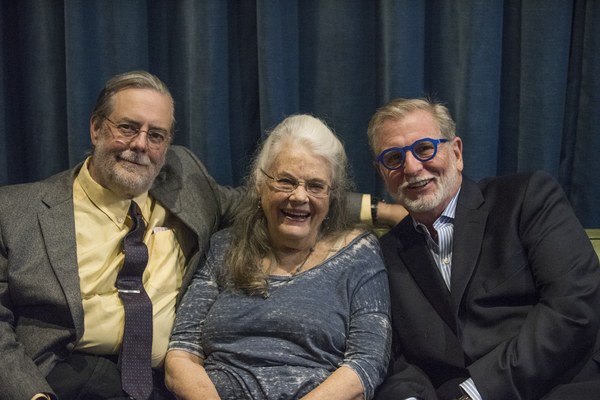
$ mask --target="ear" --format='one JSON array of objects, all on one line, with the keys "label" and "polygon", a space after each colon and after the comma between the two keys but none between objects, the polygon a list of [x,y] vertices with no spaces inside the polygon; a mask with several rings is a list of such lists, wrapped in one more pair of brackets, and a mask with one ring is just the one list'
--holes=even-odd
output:
[{"label": "ear", "polygon": [[452,142],[452,153],[455,158],[456,162],[456,165],[459,172],[462,172],[463,168],[462,145],[462,141],[459,137],[455,137]]},{"label": "ear", "polygon": [[95,147],[97,144],[98,139],[101,132],[101,127],[102,123],[101,119],[97,116],[92,116],[90,120],[90,134],[92,143]]},{"label": "ear", "polygon": [[377,161],[373,161],[373,165],[375,169],[382,178],[385,178],[382,170],[383,166]]}]

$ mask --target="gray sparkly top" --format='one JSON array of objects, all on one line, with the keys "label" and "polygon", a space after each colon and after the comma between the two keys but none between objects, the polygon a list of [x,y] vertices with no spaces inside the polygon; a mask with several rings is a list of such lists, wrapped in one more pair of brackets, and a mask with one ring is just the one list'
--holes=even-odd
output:
[{"label": "gray sparkly top", "polygon": [[377,239],[369,233],[362,233],[334,255],[315,267],[291,277],[271,276],[269,283],[270,298],[264,299],[262,295],[251,296],[219,287],[217,277],[232,235],[228,229],[217,233],[211,239],[211,246],[205,266],[197,271],[178,310],[168,350],[183,350],[203,358],[206,371],[222,399],[296,399],[305,395],[321,383],[340,366],[350,367],[359,376],[363,386],[365,399],[372,398],[376,388],[383,380],[390,354],[391,333],[387,276]]}]

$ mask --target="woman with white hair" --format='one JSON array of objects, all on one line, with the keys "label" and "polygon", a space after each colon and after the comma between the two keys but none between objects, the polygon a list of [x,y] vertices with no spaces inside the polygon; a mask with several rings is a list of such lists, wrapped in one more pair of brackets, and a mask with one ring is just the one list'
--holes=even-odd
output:
[{"label": "woman with white hair", "polygon": [[167,386],[181,399],[370,399],[383,379],[389,358],[391,337],[387,277],[377,240],[367,231],[351,223],[346,212],[346,194],[351,185],[346,173],[348,165],[342,144],[321,120],[307,115],[295,115],[287,118],[272,131],[256,156],[246,184],[246,196],[233,227],[215,234],[204,266],[198,270],[185,295],[178,311],[165,364]]}]

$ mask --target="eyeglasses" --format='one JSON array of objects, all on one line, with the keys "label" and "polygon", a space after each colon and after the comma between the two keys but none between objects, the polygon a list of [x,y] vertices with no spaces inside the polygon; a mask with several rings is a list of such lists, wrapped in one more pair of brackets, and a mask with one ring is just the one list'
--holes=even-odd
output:
[{"label": "eyeglasses", "polygon": [[[162,147],[169,139],[169,134],[165,130],[155,129],[149,129],[151,130],[146,130],[149,147],[156,149]],[[135,137],[137,137],[142,130],[131,125],[132,124],[126,123],[116,124],[107,117],[104,117],[107,121],[111,123],[117,130],[121,136],[127,139],[131,142]]]},{"label": "eyeglasses", "polygon": [[307,193],[309,195],[316,198],[322,198],[327,197],[333,188],[326,184],[318,181],[293,181],[292,179],[286,178],[277,179],[269,175],[262,169],[260,169],[265,176],[273,181],[273,187],[278,191],[289,193],[291,193],[296,190],[298,186],[302,185]]},{"label": "eyeglasses", "polygon": [[401,148],[396,147],[388,148],[379,155],[377,159],[384,167],[390,170],[396,170],[400,168],[405,164],[406,157],[406,153],[409,149],[416,159],[423,162],[433,159],[437,152],[437,147],[438,143],[443,143],[448,142],[448,139],[435,139],[426,138],[415,141],[412,145]]}]

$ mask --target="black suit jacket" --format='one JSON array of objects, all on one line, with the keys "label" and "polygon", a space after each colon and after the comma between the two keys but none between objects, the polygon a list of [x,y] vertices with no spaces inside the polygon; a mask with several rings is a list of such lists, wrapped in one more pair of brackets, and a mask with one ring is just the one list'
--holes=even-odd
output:
[{"label": "black suit jacket", "polygon": [[389,275],[394,337],[393,361],[388,376],[377,395],[379,399],[404,399],[412,396],[428,399],[459,397],[458,384],[471,377],[483,399],[598,399],[600,395],[600,358],[598,337],[600,318],[600,267],[592,246],[557,182],[547,173],[532,173],[484,180],[477,184],[464,178],[456,209],[454,227],[451,292],[447,289],[426,245],[425,237],[414,229],[409,216],[380,240]]}]

